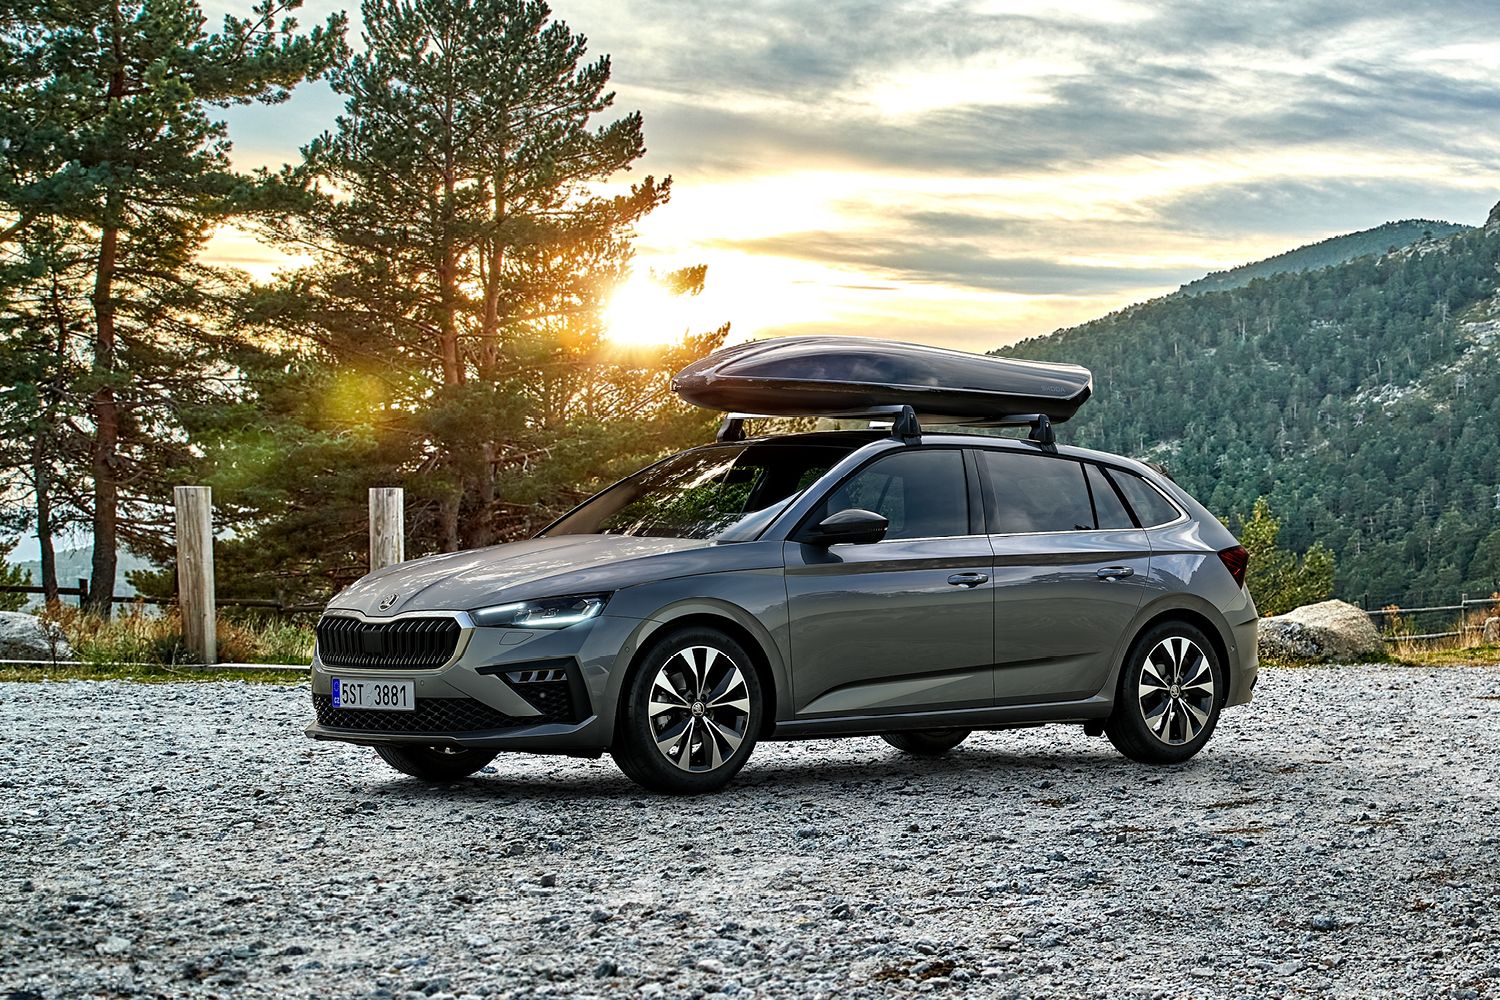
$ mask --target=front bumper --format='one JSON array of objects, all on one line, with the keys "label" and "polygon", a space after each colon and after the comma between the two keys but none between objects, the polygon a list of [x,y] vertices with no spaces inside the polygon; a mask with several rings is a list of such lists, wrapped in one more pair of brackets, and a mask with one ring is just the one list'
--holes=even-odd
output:
[{"label": "front bumper", "polygon": [[[556,631],[474,627],[464,614],[454,613],[462,628],[451,659],[433,670],[380,665],[354,667],[329,665],[315,652],[311,674],[315,721],[305,729],[308,737],[369,745],[409,744],[514,750],[544,753],[597,753],[610,747],[621,678],[633,655],[641,620],[607,615]],[[409,712],[365,710],[333,707],[331,695],[333,677],[364,680],[409,680],[414,683],[415,709]],[[370,623],[400,622],[402,617],[364,619]]]}]

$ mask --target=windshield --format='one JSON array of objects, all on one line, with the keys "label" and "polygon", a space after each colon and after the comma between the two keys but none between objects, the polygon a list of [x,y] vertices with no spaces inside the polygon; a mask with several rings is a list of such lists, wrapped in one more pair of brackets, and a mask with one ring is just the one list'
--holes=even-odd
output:
[{"label": "windshield", "polygon": [[684,452],[646,469],[597,495],[547,529],[544,535],[583,534],[614,534],[732,541],[754,539],[784,506],[818,479],[851,450],[849,446],[760,443],[723,444]]}]

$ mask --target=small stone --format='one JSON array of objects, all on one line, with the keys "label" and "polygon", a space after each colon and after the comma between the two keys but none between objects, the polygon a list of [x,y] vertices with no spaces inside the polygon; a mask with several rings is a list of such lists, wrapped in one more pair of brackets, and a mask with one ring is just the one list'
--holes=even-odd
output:
[{"label": "small stone", "polygon": [[129,950],[132,942],[128,939],[118,936],[110,936],[95,945],[96,952],[103,955],[115,955],[122,954]]},{"label": "small stone", "polygon": [[593,974],[595,979],[602,979],[615,977],[619,975],[619,966],[615,961],[606,959],[598,964],[595,968]]},{"label": "small stone", "polygon": [[556,886],[557,882],[557,876],[552,873],[546,873],[541,876],[539,883],[542,887],[550,888]]}]

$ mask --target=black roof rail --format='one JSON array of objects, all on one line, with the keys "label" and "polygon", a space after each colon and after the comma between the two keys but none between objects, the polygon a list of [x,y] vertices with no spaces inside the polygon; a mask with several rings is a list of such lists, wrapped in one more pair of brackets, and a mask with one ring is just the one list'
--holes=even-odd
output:
[{"label": "black roof rail", "polygon": [[[804,415],[821,418],[854,420],[865,419],[891,422],[891,436],[907,443],[914,443],[921,439],[922,429],[913,407],[907,404],[876,406],[841,412],[812,412]],[[745,440],[747,436],[744,424],[747,419],[776,419],[778,415],[732,412],[724,417],[716,437],[719,442],[732,442]]]},{"label": "black roof rail", "polygon": [[986,427],[1029,427],[1030,431],[1026,439],[1037,444],[1044,450],[1056,452],[1056,439],[1051,418],[1045,414],[1017,414],[970,422],[965,426]]},{"label": "black roof rail", "polygon": [[[912,406],[908,404],[876,406],[843,412],[814,412],[805,415],[831,419],[866,419],[891,422],[891,436],[907,443],[916,443],[922,436],[922,427]],[[954,426],[973,427],[1030,427],[1027,440],[1036,444],[1044,451],[1056,452],[1056,439],[1052,421],[1049,415],[1038,413],[1005,415],[989,419],[967,421]],[[746,439],[745,421],[753,419],[775,419],[779,416],[787,416],[736,412],[726,414],[715,437],[720,443],[742,441]]]}]

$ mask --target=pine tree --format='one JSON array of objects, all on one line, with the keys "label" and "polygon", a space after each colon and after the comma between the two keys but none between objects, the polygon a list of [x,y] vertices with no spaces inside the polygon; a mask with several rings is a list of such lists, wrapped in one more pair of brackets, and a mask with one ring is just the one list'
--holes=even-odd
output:
[{"label": "pine tree", "polygon": [[[121,532],[146,531],[153,516],[145,490],[163,480],[162,470],[188,455],[177,429],[182,411],[233,375],[204,319],[222,308],[229,291],[222,276],[196,262],[211,227],[244,211],[254,186],[230,168],[225,127],[209,111],[232,104],[282,102],[297,83],[323,71],[342,51],[343,16],[302,35],[289,15],[301,0],[262,0],[247,18],[226,16],[219,32],[208,33],[201,10],[193,0],[44,0],[36,5],[9,4],[1,15],[0,144],[6,155],[0,186],[0,239],[12,262],[27,270],[38,229],[66,236],[68,249],[88,262],[84,275],[68,272],[63,295],[71,309],[86,303],[86,322],[73,331],[61,359],[86,361],[88,372],[69,384],[67,391],[87,399],[87,489],[69,500],[88,513],[93,535],[91,609],[108,615]],[[57,268],[30,267],[34,278]]]},{"label": "pine tree", "polygon": [[[263,372],[263,423],[243,428],[225,453],[251,455],[268,435],[289,447],[296,475],[275,478],[281,498],[224,470],[261,517],[245,534],[308,579],[326,571],[346,580],[362,561],[365,487],[404,484],[408,495],[408,549],[415,553],[475,546],[533,531],[588,486],[704,434],[708,424],[667,392],[669,373],[722,341],[727,328],[686,338],[678,347],[622,355],[605,341],[601,310],[629,269],[634,224],[668,197],[670,183],[647,176],[627,186],[618,179],[645,152],[639,113],[610,118],[609,58],[586,59],[586,39],[551,18],[545,4],[520,0],[366,0],[364,51],[345,60],[330,77],[347,104],[334,129],[308,146],[303,165],[280,176],[289,207],[267,235],[315,258],[314,264],[262,293],[248,319],[292,338],[280,369]],[[705,278],[701,266],[661,277],[684,294],[696,293]]]}]

